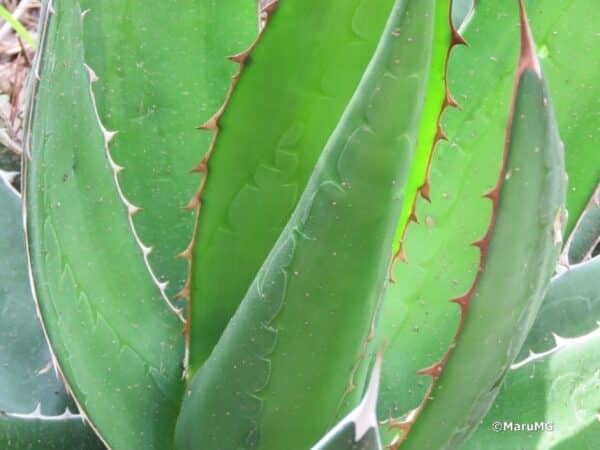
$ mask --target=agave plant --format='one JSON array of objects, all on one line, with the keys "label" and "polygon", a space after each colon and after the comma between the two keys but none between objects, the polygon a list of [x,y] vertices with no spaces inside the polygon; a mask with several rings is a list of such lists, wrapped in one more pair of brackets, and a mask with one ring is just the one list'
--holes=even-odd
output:
[{"label": "agave plant", "polygon": [[22,190],[25,234],[20,223],[19,194],[0,182],[1,224],[0,440],[4,448],[83,449],[398,449],[593,449],[600,440],[600,332],[600,259],[593,254],[599,238],[600,169],[597,90],[599,42],[590,20],[591,0],[557,1],[348,0],[168,1],[146,5],[134,0],[47,0],[43,6],[25,124]]}]

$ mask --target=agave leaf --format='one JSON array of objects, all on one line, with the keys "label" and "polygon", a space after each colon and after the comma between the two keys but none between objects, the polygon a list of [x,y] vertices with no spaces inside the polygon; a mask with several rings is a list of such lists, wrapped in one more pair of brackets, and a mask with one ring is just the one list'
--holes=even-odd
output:
[{"label": "agave leaf", "polygon": [[36,409],[31,414],[17,415],[0,414],[0,444],[4,450],[63,450],[68,449],[97,450],[106,449],[102,443],[94,433],[90,427],[86,426],[79,415],[73,415],[68,412],[55,416],[43,416],[38,414]]},{"label": "agave leaf", "polygon": [[[440,359],[452,341],[460,319],[459,310],[447,300],[461,295],[469,289],[477,272],[479,261],[479,250],[469,244],[483,237],[490,220],[490,201],[480,196],[491,189],[499,171],[505,130],[497,124],[506,123],[513,81],[514,62],[518,57],[518,33],[502,33],[498,39],[489,39],[489,30],[513,29],[518,23],[518,2],[492,2],[481,0],[474,16],[463,31],[469,46],[456,48],[451,54],[448,71],[449,90],[460,105],[460,110],[447,109],[441,122],[450,142],[440,141],[436,147],[430,169],[430,203],[418,198],[414,211],[419,223],[411,223],[406,232],[403,250],[409,264],[396,264],[392,275],[396,282],[388,287],[379,332],[380,336],[389,340],[387,358],[382,377],[380,418],[399,417],[417,407],[429,386],[429,380],[417,374],[418,370]],[[550,32],[564,21],[574,21],[581,6],[561,11],[565,15],[548,17],[540,12],[554,10],[554,2],[548,2],[547,7],[541,8],[542,0],[532,11],[534,23],[542,36],[554,42],[557,38]],[[571,97],[571,89],[562,90],[560,84],[554,89],[559,97]],[[582,74],[566,71],[575,78]],[[578,38],[589,39],[586,33]],[[563,122],[568,118],[560,112]]]},{"label": "agave leaf", "polygon": [[[0,446],[5,449],[16,448],[46,449],[81,448],[104,448],[91,429],[85,426],[78,415],[63,416],[72,405],[63,385],[52,368],[51,356],[36,315],[28,278],[23,229],[20,197],[9,184],[4,174],[0,172],[0,276]],[[31,411],[37,412],[37,416],[45,416],[47,420],[29,419]]]},{"label": "agave leaf", "polygon": [[321,439],[311,450],[382,450],[381,439],[379,435],[378,424],[376,413],[379,383],[381,372],[382,354],[380,354],[374,365],[369,383],[361,403],[346,416]]},{"label": "agave leaf", "polygon": [[580,217],[567,245],[568,261],[572,265],[583,261],[591,257],[596,247],[600,242],[600,183],[590,199],[587,206]]},{"label": "agave leaf", "polygon": [[[492,408],[475,433],[463,448],[467,450],[499,450],[518,448],[542,450],[596,450],[600,437],[600,425],[597,418],[597,412],[600,407],[600,387],[597,375],[600,356],[600,332],[567,341],[550,353],[534,359],[522,366],[516,365],[508,372],[506,380]],[[504,422],[537,426],[537,430],[514,432],[494,432],[495,423],[500,423],[504,427]]]},{"label": "agave leaf", "polygon": [[[566,450],[570,449],[593,450],[600,440],[600,424],[597,419],[597,413],[600,408],[600,382],[598,378],[598,362],[600,358],[600,330],[597,322],[590,326],[592,321],[600,319],[600,257],[575,267],[553,280],[536,321],[522,349],[535,351],[526,357],[520,357],[518,363],[512,366],[493,406],[480,426],[465,446],[465,450],[518,448]],[[498,432],[497,428],[503,428],[506,421],[515,424],[538,424],[539,429],[526,432]]]},{"label": "agave leaf", "polygon": [[555,346],[554,334],[567,338],[572,338],[589,333],[595,329],[600,318],[600,264],[600,258],[595,258],[589,261],[573,266],[567,271],[553,279],[551,286],[543,302],[538,315],[521,350],[518,359],[525,359],[530,352],[541,353],[547,351]]},{"label": "agave leaf", "polygon": [[177,428],[177,443],[180,448],[308,448],[347,412],[343,405],[354,406],[358,401],[365,374],[356,369],[364,359],[368,342],[373,339],[374,315],[388,275],[393,237],[402,205],[403,192],[415,146],[431,57],[436,1],[399,1],[395,4],[376,52],[341,120],[328,142],[297,208],[209,358],[189,384]]},{"label": "agave leaf", "polygon": [[27,208],[26,223],[27,241],[35,294],[43,324],[59,366],[80,409],[109,446],[117,448],[170,448],[182,390],[181,365],[184,350],[180,332],[182,324],[170,309],[144,264],[144,256],[131,229],[130,217],[134,207],[122,201],[113,171],[114,165],[108,152],[112,134],[98,121],[91,85],[95,78],[93,72],[86,67],[82,33],[83,13],[77,0],[61,0],[56,3],[49,3],[42,20],[40,53],[34,65],[25,134],[24,200]]},{"label": "agave leaf", "polygon": [[[600,153],[597,149],[600,145],[600,134],[596,132],[600,126],[600,116],[596,113],[600,108],[600,88],[597,81],[600,77],[600,60],[586,56],[600,54],[600,43],[596,28],[591,24],[598,21],[597,11],[591,10],[597,14],[590,19],[590,0],[546,0],[542,2],[529,0],[532,29],[535,36],[539,36],[537,51],[544,66],[545,75],[553,94],[552,99],[565,148],[565,160],[569,183],[567,195],[567,206],[569,214],[565,235],[570,235],[578,219],[584,210],[588,201],[600,182]],[[577,48],[576,53],[571,50]]]},{"label": "agave leaf", "polygon": [[18,413],[26,413],[34,410],[39,402],[43,406],[43,414],[61,414],[69,404],[63,385],[56,377],[52,369],[51,357],[40,326],[35,316],[35,308],[29,284],[26,261],[20,197],[9,185],[4,178],[0,177],[0,250],[0,303],[1,307],[0,322],[0,410]]},{"label": "agave leaf", "polygon": [[448,60],[452,47],[463,42],[456,32],[450,20],[451,0],[443,0],[437,2],[435,14],[434,37],[432,60],[428,77],[426,95],[417,142],[417,146],[410,173],[405,190],[405,202],[398,222],[394,250],[397,259],[404,259],[403,248],[403,240],[409,221],[416,221],[414,206],[419,193],[424,199],[429,199],[429,172],[433,149],[439,141],[446,138],[441,127],[441,119],[444,112],[449,106],[456,106],[456,102],[452,97],[446,85],[446,73]]},{"label": "agave leaf", "polygon": [[406,262],[406,235],[419,219],[416,214],[415,206],[418,199],[430,200],[430,165],[434,157],[433,150],[445,137],[441,124],[442,116],[448,107],[456,105],[446,83],[446,73],[448,61],[451,51],[455,46],[463,42],[450,21],[451,1],[437,1],[435,15],[434,44],[425,105],[421,120],[417,150],[413,162],[409,179],[406,198],[397,228],[394,247],[395,257],[390,272],[392,283],[387,289],[385,298],[394,299],[385,302],[381,322],[378,328],[378,337],[386,341],[390,351],[382,374],[382,393],[378,407],[382,417],[393,417],[398,405],[397,398],[413,398],[415,406],[422,396],[410,387],[410,379],[414,376],[406,374],[407,379],[398,384],[400,367],[406,360],[406,355],[417,356],[410,350],[404,351],[419,342],[408,335],[409,343],[404,343],[405,336],[395,335],[396,320],[404,315],[404,311],[398,311],[398,306],[404,309],[405,301],[400,302],[399,297],[411,292],[411,285],[416,279],[402,278],[408,272],[402,272],[405,268],[402,261]]},{"label": "agave leaf", "polygon": [[[540,305],[561,246],[566,184],[563,150],[551,104],[523,8],[521,3],[521,51],[507,124],[502,166],[495,185],[485,196],[492,206],[492,216],[487,232],[472,245],[480,252],[480,267],[472,285],[465,293],[451,300],[462,313],[455,339],[440,360],[420,372],[431,377],[432,382],[423,401],[407,421],[397,425],[405,430],[403,449],[458,449],[487,411],[497,394],[504,377],[525,338]],[[516,233],[524,239],[515,240]]]},{"label": "agave leaf", "polygon": [[[565,147],[566,166],[569,179],[567,202],[569,217],[565,233],[569,235],[600,180],[600,134],[596,132],[600,124],[600,117],[594,113],[600,109],[600,98],[597,80],[600,76],[600,62],[587,56],[600,54],[600,41],[590,16],[590,0],[527,0],[532,30],[537,39],[537,53],[544,67],[546,77],[553,94],[552,98]],[[517,57],[518,39],[515,33],[504,33],[497,39],[489,39],[490,31],[516,26],[515,14],[516,2],[504,1],[481,0],[476,2],[475,18],[465,29],[465,37],[472,45],[482,49],[473,51],[479,53],[479,65],[465,76],[463,71],[456,71],[456,83],[471,85],[460,94],[467,96],[490,88],[490,84],[479,74],[486,65],[498,74],[493,86],[498,103],[509,103],[512,81],[511,73],[503,62]],[[474,120],[477,125],[484,123],[492,116],[493,106],[489,106]],[[470,140],[479,140],[478,135],[473,135]]]},{"label": "agave leaf", "polygon": [[147,258],[160,283],[166,283],[167,294],[173,297],[183,286],[187,273],[187,262],[175,256],[184,250],[193,234],[194,214],[183,209],[199,183],[199,175],[191,176],[189,172],[209,145],[210,136],[195,129],[197,125],[208,119],[223,101],[236,66],[225,57],[244,49],[257,33],[256,3],[251,0],[184,0],[154,2],[151,7],[141,8],[139,0],[81,0],[82,9],[89,9],[84,22],[84,43],[86,62],[100,78],[93,87],[100,118],[105,127],[118,133],[111,142],[111,153],[116,164],[123,167],[118,181],[128,201],[142,209],[133,218],[134,225],[142,243],[152,249]]},{"label": "agave leaf", "polygon": [[207,175],[189,206],[199,210],[197,237],[183,255],[191,260],[191,282],[181,294],[187,296],[191,293],[190,376],[198,369],[209,355],[289,218],[324,146],[339,119],[371,57],[392,5],[392,0],[311,0],[307,1],[284,1],[276,8],[277,2],[267,2],[272,17],[257,46],[236,56],[241,72],[236,78],[235,89],[225,108],[218,111],[204,126],[218,134],[209,153],[196,169]]},{"label": "agave leaf", "polygon": [[[409,225],[403,240],[403,253],[410,264],[396,264],[392,274],[397,283],[389,286],[382,318],[381,335],[401,343],[402,356],[386,363],[382,380],[382,396],[392,402],[380,408],[381,417],[397,417],[417,406],[429,385],[415,371],[439,358],[451,342],[459,320],[458,311],[446,302],[468,289],[475,275],[478,262],[478,251],[467,246],[483,234],[489,220],[489,202],[479,196],[490,189],[498,170],[504,129],[496,124],[504,122],[512,90],[512,62],[517,58],[518,40],[516,33],[504,33],[496,39],[489,39],[489,30],[510,29],[518,24],[517,2],[480,0],[474,16],[463,33],[470,47],[454,49],[449,62],[448,80],[451,91],[462,110],[446,110],[442,121],[443,129],[451,141],[437,143],[430,171],[430,203],[418,198],[413,210],[419,223]],[[571,62],[570,48],[586,48],[589,54],[599,53],[595,49],[599,42],[592,29],[577,26],[589,12],[589,3],[584,0],[570,2],[541,0],[536,2],[531,12],[532,25],[540,40],[538,47],[553,91],[553,98],[566,147],[566,162],[571,184],[568,195],[569,219],[567,228],[572,228],[582,206],[597,183],[600,164],[594,111],[600,96],[593,93],[600,66],[590,59],[586,70]],[[581,86],[587,94],[573,99],[571,85]],[[394,385],[397,394],[385,394]],[[393,374],[404,373],[396,382]],[[395,353],[391,343],[388,356]],[[586,173],[576,173],[580,165]]]}]

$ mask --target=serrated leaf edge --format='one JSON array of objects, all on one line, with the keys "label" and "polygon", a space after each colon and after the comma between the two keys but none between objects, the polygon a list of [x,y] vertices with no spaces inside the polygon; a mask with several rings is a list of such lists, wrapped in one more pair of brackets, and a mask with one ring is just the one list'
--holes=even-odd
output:
[{"label": "serrated leaf edge", "polygon": [[58,415],[44,415],[41,411],[41,403],[37,403],[37,404],[33,411],[29,413],[13,413],[6,411],[0,411],[0,415],[7,417],[26,420],[37,420],[49,422],[53,422],[78,419],[84,421],[84,419],[82,415],[71,412],[69,408],[67,407],[64,412]]},{"label": "serrated leaf edge", "polygon": [[238,64],[238,70],[231,78],[231,82],[223,104],[219,108],[209,119],[197,128],[201,130],[212,132],[213,136],[208,149],[199,164],[192,168],[191,173],[202,173],[202,179],[199,186],[184,209],[195,212],[195,217],[191,241],[188,245],[177,257],[188,261],[188,272],[184,286],[174,297],[181,298],[187,301],[187,311],[183,333],[185,337],[184,378],[188,377],[188,372],[190,348],[190,332],[192,303],[191,290],[193,263],[193,253],[199,228],[202,205],[202,197],[209,173],[209,162],[217,144],[220,131],[219,121],[226,109],[242,75],[247,61],[253,51],[258,44],[274,12],[279,4],[279,0],[270,0],[259,10],[260,30],[254,42],[245,50],[240,53],[229,56],[228,59]]},{"label": "serrated leaf edge", "polygon": [[451,0],[448,14],[451,36],[444,63],[443,77],[444,83],[444,96],[435,124],[436,130],[428,156],[428,160],[426,164],[424,182],[416,191],[412,199],[411,211],[407,221],[404,225],[399,239],[397,251],[393,255],[389,270],[389,282],[395,283],[393,272],[395,265],[399,260],[408,264],[408,259],[404,249],[404,240],[410,223],[420,223],[416,213],[416,206],[419,196],[429,202],[431,202],[430,193],[430,170],[435,150],[439,142],[448,140],[442,126],[442,117],[447,108],[451,107],[460,109],[460,106],[451,93],[447,82],[448,65],[451,53],[454,47],[458,45],[468,45],[456,28],[452,20],[452,6],[455,0]]},{"label": "serrated leaf edge", "polygon": [[25,153],[22,160],[22,215],[25,239],[27,266],[31,291],[35,306],[36,315],[42,329],[44,337],[48,347],[55,374],[63,383],[67,394],[71,396],[78,409],[81,419],[91,427],[94,432],[106,447],[111,449],[106,440],[88,417],[78,399],[73,395],[73,391],[60,366],[44,322],[33,278],[33,270],[28,235],[27,209],[26,207],[27,165],[31,158],[31,120],[34,114],[37,94],[40,78],[41,55],[43,54],[46,42],[48,26],[52,16],[57,15],[52,0],[48,0],[41,12],[39,45],[32,70],[33,75],[30,79],[30,90],[24,126],[24,147]]},{"label": "serrated leaf edge", "polygon": [[[460,307],[460,318],[457,330],[449,347],[440,360],[428,367],[418,370],[418,374],[431,376],[432,380],[420,404],[408,414],[406,419],[399,421],[391,419],[384,422],[391,429],[397,428],[403,433],[387,447],[393,450],[397,450],[408,435],[412,426],[417,419],[431,395],[455,346],[465,321],[470,301],[480,281],[485,265],[487,250],[494,228],[497,216],[500,191],[505,179],[506,165],[510,148],[510,142],[518,91],[522,76],[526,70],[532,70],[538,78],[542,80],[542,72],[535,51],[535,47],[524,6],[523,0],[519,0],[521,39],[520,52],[511,99],[511,105],[505,133],[504,148],[500,171],[494,187],[482,196],[492,201],[492,211],[489,225],[483,237],[470,244],[479,249],[480,255],[477,273],[471,286],[465,294],[449,300]],[[560,211],[557,217],[561,218]]]},{"label": "serrated leaf edge", "polygon": [[574,338],[568,338],[560,336],[556,333],[552,333],[555,345],[550,349],[544,352],[536,353],[530,350],[528,356],[524,359],[511,365],[510,370],[516,370],[533,362],[544,358],[564,348],[591,340],[592,340],[596,337],[600,336],[600,321],[597,321],[597,328],[588,333]]}]

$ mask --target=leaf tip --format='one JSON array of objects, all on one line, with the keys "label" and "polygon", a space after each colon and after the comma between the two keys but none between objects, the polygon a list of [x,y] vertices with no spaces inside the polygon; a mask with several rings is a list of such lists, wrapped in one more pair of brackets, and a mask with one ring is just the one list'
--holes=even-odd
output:
[{"label": "leaf tip", "polygon": [[518,73],[521,74],[527,69],[532,70],[537,75],[538,79],[542,79],[542,74],[539,62],[535,50],[535,45],[524,5],[523,0],[519,0],[520,21],[521,29],[521,49],[518,68]]}]

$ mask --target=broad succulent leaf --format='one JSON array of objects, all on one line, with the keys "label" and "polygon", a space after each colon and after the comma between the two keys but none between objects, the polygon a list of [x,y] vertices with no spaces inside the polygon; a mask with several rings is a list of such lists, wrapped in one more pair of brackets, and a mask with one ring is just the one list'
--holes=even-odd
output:
[{"label": "broad succulent leaf", "polygon": [[[449,141],[440,141],[434,150],[430,173],[430,202],[418,198],[414,210],[418,223],[411,223],[406,232],[403,251],[408,264],[396,263],[392,273],[395,282],[388,287],[379,329],[380,339],[390,339],[387,357],[382,376],[380,419],[398,418],[417,407],[428,389],[429,379],[418,374],[418,370],[428,366],[441,358],[451,344],[460,319],[459,310],[447,300],[460,296],[469,289],[477,272],[480,251],[469,244],[483,237],[490,220],[490,201],[481,196],[492,188],[500,168],[505,129],[499,124],[506,123],[513,81],[514,63],[518,57],[518,3],[480,1],[472,19],[464,29],[464,37],[470,46],[455,48],[450,56],[448,71],[449,90],[460,105],[460,109],[446,109],[441,125]],[[532,8],[533,20],[541,34],[554,44],[557,38],[550,32],[564,20],[569,21],[581,16],[581,7],[577,5],[552,20],[539,11],[554,10],[554,2],[537,2],[546,6]],[[502,39],[489,39],[489,29],[514,31],[501,33]],[[572,77],[580,76],[576,69],[569,66],[567,73]],[[552,97],[568,95],[559,86]],[[558,112],[564,123],[569,124],[572,118]],[[566,58],[567,52],[554,52],[554,58]],[[579,38],[587,40],[588,34],[582,34]],[[578,152],[584,148],[576,145]]]},{"label": "broad succulent leaf", "polygon": [[568,264],[576,264],[590,258],[600,242],[600,183],[590,199],[587,206],[579,219],[567,245],[568,259]]},{"label": "broad succulent leaf", "polygon": [[[600,257],[574,268],[553,280],[536,321],[523,348],[535,352],[519,359],[511,368],[496,400],[483,422],[466,444],[465,450],[490,450],[512,448],[567,450],[571,449],[594,450],[600,440],[600,425],[597,416],[600,405],[600,382],[598,378],[598,362],[600,358],[600,333],[598,321],[591,326],[591,320],[600,320]],[[537,425],[539,429],[531,431],[511,432],[496,431],[506,423]]]},{"label": "broad succulent leaf", "polygon": [[211,355],[189,384],[177,428],[178,448],[288,448],[292,442],[295,448],[308,448],[357,402],[361,394],[365,372],[357,369],[364,360],[368,343],[373,339],[374,316],[387,278],[393,239],[402,204],[403,192],[416,142],[432,48],[436,1],[399,1],[395,4],[375,54],[343,116],[327,144],[295,211]]},{"label": "broad succulent leaf", "polygon": [[379,432],[376,411],[379,383],[381,372],[382,354],[380,354],[374,365],[370,378],[369,384],[362,399],[361,403],[329,431],[317,444],[312,447],[312,450],[381,450],[383,449]]},{"label": "broad succulent leaf", "polygon": [[[596,113],[600,108],[599,88],[597,81],[600,77],[600,61],[587,56],[600,54],[600,42],[594,20],[590,20],[591,2],[587,0],[526,0],[533,34],[537,37],[537,53],[544,67],[545,76],[552,91],[552,99],[565,148],[565,159],[569,183],[567,202],[569,216],[565,233],[569,235],[600,180],[600,134],[596,132],[600,125],[600,117]],[[516,14],[516,1],[477,0],[474,17],[464,31],[465,38],[472,46],[472,52],[479,55],[455,61],[463,70],[450,72],[452,83],[468,85],[457,94],[457,99],[461,104],[463,95],[468,97],[493,86],[496,103],[509,104],[512,75],[508,65],[503,62],[517,57],[518,39],[517,33],[504,33],[498,39],[490,39],[489,30],[510,29],[517,25]],[[493,116],[494,106],[489,104],[478,118],[472,118],[478,128]],[[482,70],[493,70],[499,75],[492,86],[481,75]],[[462,138],[474,141],[480,140],[479,133]],[[472,68],[465,77],[464,67]]]},{"label": "broad succulent leaf", "polygon": [[204,159],[197,157],[197,170],[205,175],[188,207],[198,209],[197,238],[182,255],[191,261],[191,279],[181,295],[191,296],[190,357],[190,376],[198,369],[209,355],[292,213],[314,167],[317,159],[356,87],[372,55],[392,6],[392,0],[323,0],[296,1],[266,2],[265,16],[271,16],[257,44],[233,58],[240,64],[240,73],[235,77],[233,90],[227,102],[203,127],[214,133],[213,145]]},{"label": "broad succulent leaf", "polygon": [[444,111],[450,106],[457,106],[448,89],[446,82],[446,74],[448,59],[452,48],[462,42],[451,23],[450,18],[451,0],[442,0],[437,2],[435,11],[434,38],[430,69],[428,74],[426,94],[417,141],[417,145],[405,191],[405,199],[397,228],[394,249],[396,260],[404,258],[403,247],[403,241],[409,221],[417,221],[414,208],[418,194],[425,199],[429,199],[429,171],[434,147],[441,140],[445,138],[441,125],[441,118]]},{"label": "broad succulent leaf", "polygon": [[131,228],[132,206],[121,196],[109,151],[112,135],[99,120],[91,86],[95,79],[94,73],[86,64],[83,36],[84,14],[77,0],[60,0],[48,3],[42,19],[41,52],[34,66],[26,123],[23,194],[27,209],[26,220],[27,240],[34,290],[43,324],[60,369],[81,411],[108,445],[115,448],[170,448],[183,385],[181,375],[184,345],[180,332],[182,323],[168,306],[144,263],[144,256]]},{"label": "broad succulent leaf", "polygon": [[[600,135],[597,131],[600,127],[600,116],[596,113],[600,108],[600,87],[597,81],[600,77],[600,60],[587,56],[600,54],[600,43],[597,30],[593,25],[600,18],[595,9],[590,9],[593,2],[586,0],[537,1],[529,0],[527,4],[531,13],[531,24],[534,35],[539,37],[537,44],[537,51],[543,65],[548,84],[553,93],[552,99],[565,148],[565,161],[569,182],[567,194],[567,206],[569,215],[565,235],[569,236],[600,181]],[[592,19],[589,15],[590,11],[595,13]]]},{"label": "broad succulent leaf", "polygon": [[256,2],[251,0],[171,0],[156,2],[140,11],[140,0],[81,0],[81,9],[88,10],[84,22],[84,45],[86,61],[99,78],[93,87],[100,119],[106,128],[118,133],[111,142],[111,155],[120,168],[119,183],[127,200],[140,209],[132,219],[141,242],[148,250],[148,261],[160,283],[164,283],[167,294],[172,297],[183,288],[188,269],[186,260],[175,257],[187,247],[193,233],[194,215],[184,208],[199,182],[200,176],[189,173],[209,146],[210,136],[197,130],[198,125],[209,118],[223,101],[236,67],[227,57],[242,50],[254,39],[258,29]]},{"label": "broad succulent leaf", "polygon": [[28,277],[22,221],[20,197],[8,184],[4,178],[0,177],[0,234],[0,249],[2,269],[0,275],[1,326],[0,331],[0,392],[1,410],[18,413],[26,413],[34,410],[38,403],[43,404],[45,414],[61,414],[69,404],[64,388],[53,372],[51,357],[40,326],[35,316],[35,307],[31,293]]},{"label": "broad succulent leaf", "polygon": [[4,174],[0,172],[0,368],[0,446],[5,449],[53,449],[74,448],[98,449],[104,448],[91,429],[85,426],[80,416],[68,412],[73,407],[61,381],[57,377],[52,365],[51,356],[40,325],[36,317],[35,307],[29,284],[22,221],[20,196],[10,187]]},{"label": "broad succulent leaf", "polygon": [[[410,211],[410,223],[399,222],[404,228],[396,238],[395,260],[390,270],[391,283],[387,289],[377,332],[379,342],[387,342],[388,350],[382,376],[379,407],[379,418],[392,420],[417,407],[421,401],[429,384],[428,380],[416,372],[442,356],[450,344],[459,320],[459,311],[447,301],[468,289],[477,263],[477,251],[468,246],[485,232],[485,222],[481,219],[488,215],[488,201],[475,192],[484,193],[490,189],[494,175],[488,167],[497,168],[502,150],[502,143],[496,146],[497,155],[489,151],[485,163],[477,162],[483,169],[476,177],[447,177],[448,173],[458,174],[467,169],[467,161],[476,155],[475,149],[457,154],[444,151],[448,148],[442,119],[454,112],[449,106],[457,106],[451,89],[447,86],[447,71],[455,53],[461,54],[465,49],[459,47],[464,41],[450,21],[450,2],[440,1],[437,5],[436,49],[434,53],[440,72],[437,76],[441,83],[435,107],[431,107],[431,114],[422,118],[429,130],[429,158],[419,196],[407,199],[403,212]],[[391,441],[398,431],[381,428],[385,441]],[[474,217],[469,226],[471,230],[464,231],[465,216]],[[460,107],[469,110],[470,103]],[[454,207],[456,215],[448,214]],[[453,186],[447,183],[459,181]]]},{"label": "broad succulent leaf", "polygon": [[45,416],[40,414],[37,409],[28,414],[10,415],[0,417],[0,446],[6,450],[64,450],[68,449],[95,450],[101,450],[106,448],[88,425],[84,423],[80,415],[72,415],[67,411],[61,415]]},{"label": "broad succulent leaf", "polygon": [[555,277],[543,302],[538,315],[521,350],[518,360],[526,359],[530,352],[543,353],[555,346],[554,334],[566,338],[573,338],[590,333],[598,327],[597,323],[600,319],[600,258],[595,258],[587,262],[572,266],[565,272]]},{"label": "broad succulent leaf", "polygon": [[[563,150],[551,104],[523,8],[521,14],[521,50],[511,105],[507,111],[501,168],[495,185],[484,196],[491,204],[492,215],[487,231],[472,244],[479,253],[479,269],[470,288],[451,300],[460,311],[461,316],[456,335],[444,356],[420,372],[431,377],[431,383],[422,402],[406,421],[391,424],[403,430],[403,448],[434,449],[459,448],[493,402],[504,376],[527,334],[535,317],[560,250],[562,239],[566,183]],[[517,232],[524,240],[513,239]]]}]

